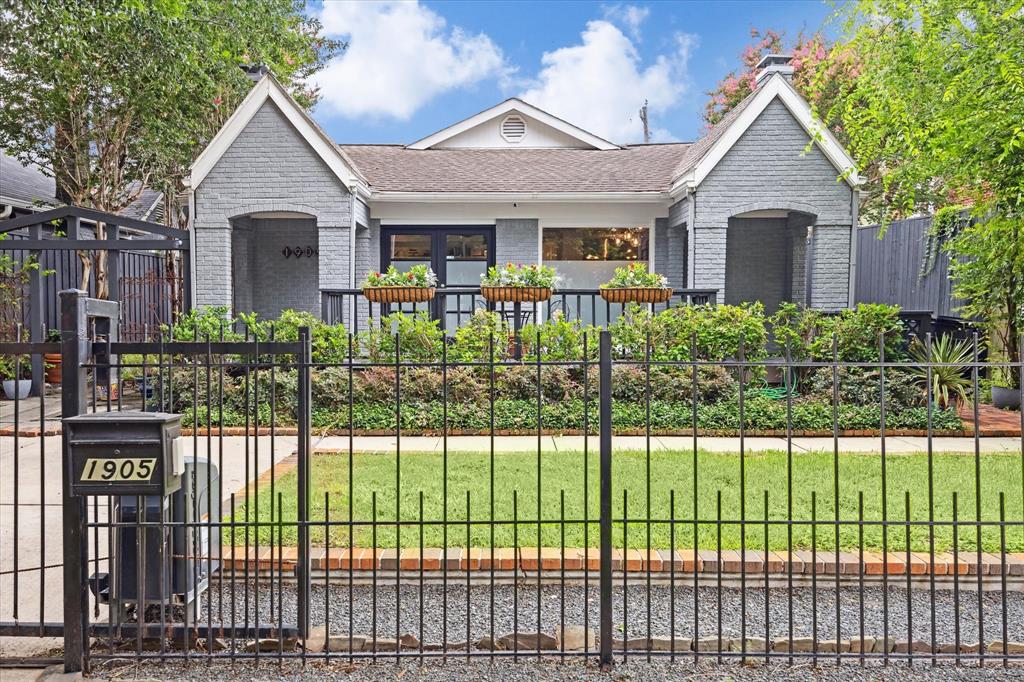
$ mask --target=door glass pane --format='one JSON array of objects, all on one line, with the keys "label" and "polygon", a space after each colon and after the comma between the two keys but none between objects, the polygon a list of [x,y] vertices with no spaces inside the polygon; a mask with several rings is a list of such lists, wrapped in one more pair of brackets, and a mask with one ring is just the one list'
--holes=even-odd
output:
[{"label": "door glass pane", "polygon": [[[479,287],[481,275],[485,274],[488,263],[488,242],[485,234],[445,234],[446,273],[446,287]],[[481,297],[475,295],[447,296],[446,315],[446,326],[449,333],[453,333],[460,323],[464,323],[473,313],[475,309],[484,307]]]},{"label": "door glass pane", "polygon": [[[432,268],[432,234],[393,234],[390,238],[390,263],[400,272],[406,272],[412,267],[418,265],[425,265]],[[420,310],[429,310],[429,303],[405,304],[389,306],[391,311],[413,312]]]}]

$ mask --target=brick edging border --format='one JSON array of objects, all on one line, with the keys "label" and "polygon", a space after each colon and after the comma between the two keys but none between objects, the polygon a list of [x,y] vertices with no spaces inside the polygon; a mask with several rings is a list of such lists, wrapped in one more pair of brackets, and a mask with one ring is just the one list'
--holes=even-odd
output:
[{"label": "brick edging border", "polygon": [[[840,576],[906,576],[908,566],[906,554],[864,551],[862,563],[858,553],[821,551],[795,550],[790,554],[775,551],[747,550],[744,562],[739,550],[655,550],[613,549],[612,569],[617,572],[670,574],[674,568],[676,574],[734,574],[782,576],[792,575],[835,575],[837,562]],[[600,569],[599,549],[565,548],[505,548],[424,548],[422,557],[418,548],[357,548],[312,548],[309,565],[312,570],[371,571],[440,571],[444,568],[453,571],[516,571],[596,571]],[[911,576],[935,576],[971,575],[1024,577],[1024,553],[1007,553],[1004,560],[997,554],[983,553],[979,564],[975,553],[962,553],[955,562],[952,552],[935,553],[934,560],[925,552],[911,552],[908,570]],[[234,569],[293,571],[298,561],[298,547],[271,548],[239,547],[226,547],[222,554],[223,568]]]},{"label": "brick edging border", "polygon": [[[298,436],[297,427],[254,428],[236,427],[217,428],[182,428],[182,437],[248,436]],[[879,430],[863,429],[843,429],[834,434],[831,430],[793,430],[792,437],[880,437]],[[62,429],[59,424],[42,430],[38,428],[21,428],[16,431],[13,427],[0,427],[0,436],[36,437],[62,435]],[[979,437],[1021,437],[1020,429],[1004,429],[982,428],[979,432]],[[738,437],[740,431],[733,429],[697,429],[697,437]],[[926,437],[929,433],[923,429],[886,429],[886,437]],[[785,430],[752,429],[743,431],[746,437],[777,437],[784,438],[788,435]],[[932,437],[974,437],[974,430],[969,428],[954,430],[933,430]],[[490,436],[492,431],[485,429],[449,429],[447,436]],[[541,436],[583,436],[582,429],[541,429]],[[537,429],[506,429],[493,431],[495,436],[537,436]],[[395,436],[395,430],[371,429],[358,429],[352,432],[353,437],[370,436]],[[649,433],[653,436],[693,436],[693,430],[653,429]],[[444,435],[442,431],[429,429],[402,430],[402,435],[411,436],[440,437]],[[614,436],[647,436],[646,429],[616,429]],[[319,436],[349,436],[348,429],[314,430]]]}]

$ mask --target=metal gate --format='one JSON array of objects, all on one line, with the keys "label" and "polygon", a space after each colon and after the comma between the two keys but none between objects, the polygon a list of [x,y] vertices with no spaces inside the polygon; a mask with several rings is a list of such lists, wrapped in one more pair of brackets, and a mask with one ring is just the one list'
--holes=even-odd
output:
[{"label": "metal gate", "polygon": [[[930,389],[921,473],[889,451],[904,433],[887,426],[886,390],[904,364],[821,362],[749,360],[742,354],[731,360],[654,360],[650,342],[643,357],[620,357],[606,331],[560,359],[509,359],[506,340],[491,339],[485,361],[423,355],[412,340],[392,337],[388,356],[366,357],[351,335],[328,355],[306,328],[198,329],[191,338],[126,343],[118,340],[116,305],[64,292],[62,414],[145,411],[181,414],[185,451],[181,489],[167,500],[139,495],[71,496],[73,469],[50,436],[29,436],[15,411],[12,495],[14,560],[2,577],[14,583],[16,615],[0,625],[0,635],[62,636],[66,669],[90,669],[118,660],[272,660],[585,657],[605,666],[634,657],[777,662],[914,661],[1009,665],[1024,656],[1024,624],[1013,616],[1024,603],[1024,450],[1000,460],[1000,477],[991,477],[977,428],[957,461],[938,457]],[[753,430],[750,412],[760,408],[750,369],[820,368],[831,377],[833,429],[818,454],[805,453],[793,393],[779,397],[786,428],[769,436]],[[878,465],[881,485],[846,468],[851,456],[841,451],[840,370],[852,366],[877,368],[881,416]],[[50,545],[35,567],[24,562],[32,531],[24,518],[26,438],[39,439],[39,508],[56,498],[46,487],[62,469],[63,618],[44,617],[55,598],[43,586],[26,601],[27,570],[54,576],[52,508],[39,524],[39,541]],[[737,377],[735,447],[723,466],[709,445],[701,373],[713,367]],[[664,433],[655,394],[663,366],[690,378],[689,409],[675,417],[675,432]],[[631,381],[642,428],[630,428],[614,392]],[[53,352],[51,345],[3,344],[0,353]],[[967,367],[976,396],[985,364],[975,360]],[[558,402],[579,402],[580,422],[567,418]],[[774,438],[780,452],[764,455],[756,438]],[[967,478],[950,488],[941,476],[955,469]],[[57,419],[43,416],[40,433],[52,432]],[[511,421],[522,425],[514,435],[497,426]]]}]

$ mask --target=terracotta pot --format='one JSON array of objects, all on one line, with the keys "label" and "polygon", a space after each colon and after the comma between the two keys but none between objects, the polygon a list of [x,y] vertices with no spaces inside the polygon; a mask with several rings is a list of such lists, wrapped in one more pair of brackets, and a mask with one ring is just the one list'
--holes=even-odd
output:
[{"label": "terracotta pot", "polygon": [[44,354],[43,358],[45,369],[45,382],[56,385],[61,383],[61,370],[62,356],[59,352],[54,354]]},{"label": "terracotta pot", "polygon": [[385,304],[408,303],[420,303],[430,301],[435,296],[435,288],[431,288],[408,286],[381,286],[379,287],[366,287],[362,290],[365,298],[371,302]]},{"label": "terracotta pot", "polygon": [[673,294],[673,288],[631,287],[600,288],[600,294],[602,298],[611,303],[664,303],[670,300]]},{"label": "terracotta pot", "polygon": [[490,302],[513,303],[528,303],[546,301],[551,295],[552,291],[551,287],[525,287],[503,286],[481,286],[481,294],[483,298]]}]

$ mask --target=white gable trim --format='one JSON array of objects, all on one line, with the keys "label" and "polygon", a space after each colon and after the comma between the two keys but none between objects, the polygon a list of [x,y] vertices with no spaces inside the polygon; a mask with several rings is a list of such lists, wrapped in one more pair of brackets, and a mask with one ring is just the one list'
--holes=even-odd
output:
[{"label": "white gable trim", "polygon": [[830,132],[814,116],[808,103],[781,74],[775,74],[759,88],[754,98],[696,165],[673,182],[670,193],[674,196],[689,188],[694,188],[700,184],[763,112],[771,102],[777,98],[782,102],[813,141],[850,185],[855,188],[864,182],[857,172],[855,162]]},{"label": "white gable trim", "polygon": [[603,150],[621,149],[621,147],[580,128],[517,98],[512,98],[411,144],[407,148],[415,150],[423,150],[431,147],[492,119],[514,111],[524,114],[539,121],[596,149]]},{"label": "white gable trim", "polygon": [[273,102],[303,138],[349,190],[364,196],[370,196],[366,182],[351,166],[334,143],[272,76],[266,75],[256,84],[191,166],[188,184],[193,190],[199,186],[268,99]]}]

